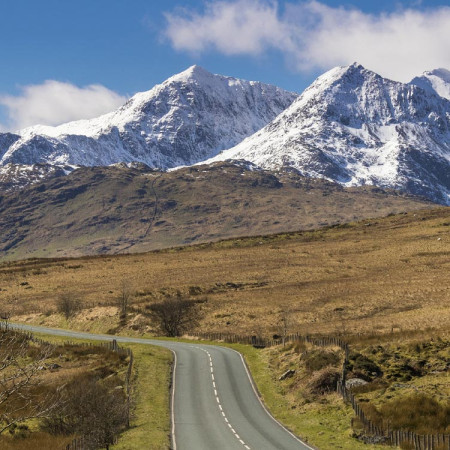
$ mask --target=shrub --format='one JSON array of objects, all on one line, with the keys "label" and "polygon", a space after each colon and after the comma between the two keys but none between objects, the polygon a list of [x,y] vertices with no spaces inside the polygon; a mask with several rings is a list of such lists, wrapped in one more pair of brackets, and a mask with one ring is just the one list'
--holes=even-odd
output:
[{"label": "shrub", "polygon": [[197,325],[200,314],[195,302],[181,297],[170,297],[161,302],[149,306],[150,312],[152,319],[160,329],[164,335],[172,337],[179,336],[193,327]]},{"label": "shrub", "polygon": [[315,373],[311,378],[306,388],[313,394],[323,395],[330,392],[336,391],[337,383],[340,377],[340,373],[337,369],[329,368],[325,368]]},{"label": "shrub", "polygon": [[93,376],[84,374],[73,380],[64,390],[64,402],[58,413],[47,419],[43,425],[43,429],[53,434],[79,435],[85,437],[85,445],[87,449],[107,448],[114,443],[115,436],[126,428],[128,420],[128,412],[125,395],[122,389],[109,389],[100,381]]},{"label": "shrub", "polygon": [[379,366],[373,361],[367,357],[359,353],[355,353],[350,356],[350,362],[348,368],[356,377],[361,378],[367,381],[372,381],[373,378],[381,376],[383,373]]},{"label": "shrub", "polygon": [[306,368],[310,371],[318,371],[325,368],[325,367],[338,365],[341,359],[341,358],[338,352],[321,350],[315,350],[302,355],[302,360],[304,360]]},{"label": "shrub", "polygon": [[67,292],[69,293],[64,293],[60,295],[57,301],[57,311],[62,314],[67,320],[75,315],[79,311],[80,307],[80,303],[73,293]]}]

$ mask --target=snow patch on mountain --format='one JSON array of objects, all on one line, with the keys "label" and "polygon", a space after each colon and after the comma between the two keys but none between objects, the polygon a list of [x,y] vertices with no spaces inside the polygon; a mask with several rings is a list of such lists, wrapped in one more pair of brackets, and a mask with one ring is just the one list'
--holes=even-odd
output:
[{"label": "snow patch on mountain", "polygon": [[47,164],[42,164],[24,165],[7,163],[9,164],[0,167],[0,192],[5,192],[14,191],[37,183],[46,180],[56,177],[67,175],[77,168],[76,166],[58,166]]}]

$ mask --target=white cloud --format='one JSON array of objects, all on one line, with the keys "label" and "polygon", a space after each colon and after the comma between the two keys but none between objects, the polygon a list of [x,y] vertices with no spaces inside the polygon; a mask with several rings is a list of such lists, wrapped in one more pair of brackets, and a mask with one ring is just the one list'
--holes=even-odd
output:
[{"label": "white cloud", "polygon": [[450,6],[431,9],[402,9],[389,13],[369,14],[355,8],[331,7],[317,1],[287,3],[282,12],[277,0],[217,0],[208,2],[202,14],[183,9],[166,14],[167,24],[165,35],[177,50],[198,53],[213,50],[228,55],[258,55],[269,49],[276,49],[284,54],[289,65],[301,72],[327,69],[336,65],[345,65],[357,61],[370,69],[397,80],[406,81],[426,70],[442,67],[450,68]]},{"label": "white cloud", "polygon": [[6,108],[7,122],[2,128],[12,130],[19,129],[38,124],[45,125],[57,125],[74,120],[92,118],[111,111],[125,103],[126,98],[112,91],[101,85],[91,85],[81,88],[72,84],[52,80],[48,80],[38,85],[30,85],[22,87],[20,95],[16,96],[0,96],[0,105]]},{"label": "white cloud", "polygon": [[175,13],[166,13],[168,25],[165,33],[177,50],[186,50],[196,53],[215,48],[226,55],[241,54],[257,54],[262,52],[274,42],[283,44],[290,48],[290,35],[285,24],[278,19],[276,3],[271,1],[249,0],[238,0],[233,2],[225,1],[218,1],[207,3],[205,13],[201,15],[190,11],[185,8],[177,9]]}]

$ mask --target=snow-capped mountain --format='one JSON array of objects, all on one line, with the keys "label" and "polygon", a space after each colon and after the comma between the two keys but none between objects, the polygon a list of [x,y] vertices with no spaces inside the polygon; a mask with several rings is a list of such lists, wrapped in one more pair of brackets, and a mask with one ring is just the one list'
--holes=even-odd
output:
[{"label": "snow-capped mountain", "polygon": [[414,84],[405,84],[385,79],[355,63],[351,66],[334,68],[320,77],[285,111],[269,124],[233,148],[223,152],[207,162],[235,159],[246,160],[266,169],[278,169],[284,166],[290,166],[309,176],[326,178],[348,186],[369,184],[399,189],[415,194],[423,195],[437,202],[450,204],[450,101],[440,96],[432,89],[425,89]]},{"label": "snow-capped mountain", "polygon": [[450,71],[442,68],[431,71],[425,73],[419,77],[415,77],[411,82],[411,84],[414,84],[428,91],[432,91],[445,98],[450,100]]},{"label": "snow-capped mountain", "polygon": [[197,66],[193,66],[185,71],[172,77],[149,91],[137,94],[118,110],[94,119],[77,121],[55,127],[43,126],[34,126],[20,131],[15,134],[0,134],[0,166],[8,163],[23,164],[47,163],[58,165],[108,165],[119,162],[141,162],[153,167],[166,168],[197,163],[235,145],[267,124],[292,103],[298,95],[269,85],[212,74]]}]

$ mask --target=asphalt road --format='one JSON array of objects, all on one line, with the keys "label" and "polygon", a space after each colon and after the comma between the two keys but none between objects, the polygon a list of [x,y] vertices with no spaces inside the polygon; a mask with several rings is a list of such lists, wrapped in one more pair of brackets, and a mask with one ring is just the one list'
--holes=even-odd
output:
[{"label": "asphalt road", "polygon": [[82,338],[105,341],[110,341],[114,338],[121,343],[134,343],[161,346],[169,349],[175,354],[174,376],[171,402],[172,406],[172,446],[174,450],[301,450],[312,449],[287,430],[270,415],[260,400],[242,357],[239,353],[231,349],[222,347],[165,341],[94,334],[41,327],[15,324],[14,327],[33,332],[62,336],[70,338]]}]

